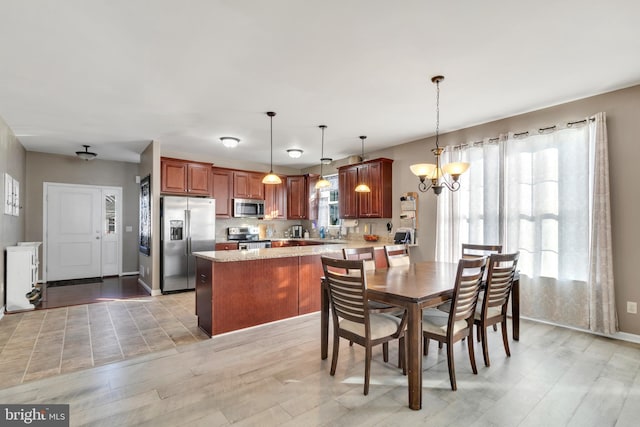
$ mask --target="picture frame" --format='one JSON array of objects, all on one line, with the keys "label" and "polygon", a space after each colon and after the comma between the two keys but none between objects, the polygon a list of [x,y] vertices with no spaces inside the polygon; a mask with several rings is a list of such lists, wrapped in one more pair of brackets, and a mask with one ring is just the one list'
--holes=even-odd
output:
[{"label": "picture frame", "polygon": [[151,187],[150,174],[140,181],[139,224],[139,252],[150,257],[151,254]]}]

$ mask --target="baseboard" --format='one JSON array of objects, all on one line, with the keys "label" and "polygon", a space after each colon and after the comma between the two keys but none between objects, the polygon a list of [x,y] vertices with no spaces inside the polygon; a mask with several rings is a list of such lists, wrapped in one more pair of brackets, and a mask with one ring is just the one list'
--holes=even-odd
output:
[{"label": "baseboard", "polygon": [[138,278],[138,283],[142,286],[148,291],[151,296],[158,296],[162,294],[161,291],[162,290],[154,290],[140,278]]},{"label": "baseboard", "polygon": [[553,326],[561,327],[573,330],[592,334],[608,338],[620,340],[635,343],[640,343],[640,335],[632,334],[623,332],[619,332],[609,335],[592,331],[590,330],[579,328],[547,321],[534,318],[530,318],[521,316],[521,319],[525,319],[534,322],[546,324]]},{"label": "baseboard", "polygon": [[139,271],[133,271],[131,272],[124,272],[120,273],[120,276],[126,276],[139,275]]}]

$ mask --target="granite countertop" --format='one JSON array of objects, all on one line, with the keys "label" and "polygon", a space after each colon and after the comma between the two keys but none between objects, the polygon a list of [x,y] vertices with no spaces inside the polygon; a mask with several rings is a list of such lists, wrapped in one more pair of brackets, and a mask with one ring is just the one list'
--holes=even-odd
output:
[{"label": "granite countertop", "polygon": [[[377,249],[383,249],[385,242],[349,241],[343,241],[329,240],[328,244],[274,248],[268,248],[241,250],[211,251],[193,252],[195,256],[215,262],[232,262],[254,260],[293,257],[315,255],[321,255],[339,252],[345,247],[373,247]],[[315,240],[313,239],[296,239],[299,240]],[[323,239],[315,239],[319,242]],[[292,239],[280,239],[283,240],[294,240]]]}]

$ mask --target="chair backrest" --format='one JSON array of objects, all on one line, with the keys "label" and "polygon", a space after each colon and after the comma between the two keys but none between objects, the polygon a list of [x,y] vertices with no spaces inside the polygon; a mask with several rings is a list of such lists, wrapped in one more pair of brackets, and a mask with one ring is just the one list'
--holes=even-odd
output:
[{"label": "chair backrest", "polygon": [[385,245],[384,249],[388,267],[402,265],[406,265],[410,264],[410,259],[408,251],[408,248],[406,244],[398,244],[394,245]]},{"label": "chair backrest", "polygon": [[454,288],[452,304],[450,312],[448,330],[454,332],[454,323],[461,320],[466,320],[470,328],[473,324],[473,319],[485,269],[488,258],[482,257],[481,258],[465,259],[460,259],[458,266]]},{"label": "chair backrest", "polygon": [[501,313],[506,315],[507,306],[515,275],[519,256],[519,252],[507,254],[492,254],[489,259],[488,264],[488,270],[486,283],[485,294],[482,304],[482,316],[484,317],[490,307],[501,307]]},{"label": "chair backrest", "polygon": [[[322,256],[321,260],[323,268],[325,284],[328,288],[330,301],[334,320],[334,327],[337,327],[339,318],[350,320],[357,323],[368,325],[368,303],[366,295],[366,277],[364,264],[364,260],[346,260],[326,257]],[[358,274],[346,274],[345,271],[358,272]]]},{"label": "chair backrest", "polygon": [[474,258],[488,256],[494,253],[502,253],[502,245],[492,245],[472,244],[468,244],[462,243],[462,258]]},{"label": "chair backrest", "polygon": [[343,256],[345,260],[365,260],[365,271],[375,270],[375,256],[374,247],[360,247],[358,248],[342,248]]}]

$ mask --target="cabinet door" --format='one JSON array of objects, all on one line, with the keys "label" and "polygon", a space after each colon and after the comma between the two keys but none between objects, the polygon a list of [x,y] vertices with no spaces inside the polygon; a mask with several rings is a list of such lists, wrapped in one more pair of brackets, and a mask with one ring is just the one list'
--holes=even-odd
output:
[{"label": "cabinet door", "polygon": [[357,194],[354,190],[357,185],[357,167],[347,167],[339,169],[339,191],[338,195],[339,203],[339,217],[348,219],[353,218],[358,218],[358,203]]},{"label": "cabinet door", "polygon": [[248,175],[248,180],[249,198],[261,200],[265,199],[265,194],[264,189],[265,185],[261,182],[264,176],[263,174],[250,172]]},{"label": "cabinet door", "polygon": [[286,177],[281,177],[283,183],[275,185],[264,185],[265,211],[265,219],[287,219],[287,182]]},{"label": "cabinet door", "polygon": [[371,191],[366,193],[355,193],[358,201],[358,216],[361,218],[365,218],[372,217],[372,195],[376,190],[373,188],[374,184],[370,178],[370,164],[365,164],[357,165],[357,180],[358,184],[363,183],[370,187]]},{"label": "cabinet door", "polygon": [[206,164],[194,163],[188,163],[187,168],[188,177],[187,184],[187,190],[189,194],[210,196],[211,194],[210,188],[211,182],[211,166]]},{"label": "cabinet door", "polygon": [[244,171],[233,171],[233,198],[250,198],[249,187],[249,173]]},{"label": "cabinet door", "polygon": [[161,192],[170,193],[185,193],[187,190],[187,163],[182,161],[170,159],[161,159]]},{"label": "cabinet door", "polygon": [[307,219],[307,206],[308,202],[307,195],[307,188],[306,181],[304,176],[289,176],[287,179],[287,219]]},{"label": "cabinet door", "polygon": [[229,170],[216,168],[212,168],[212,197],[216,199],[216,217],[223,218],[231,218],[232,214],[232,186],[233,172]]},{"label": "cabinet door", "polygon": [[238,243],[228,242],[224,242],[226,243],[216,243],[215,245],[215,249],[216,251],[229,250],[237,250],[239,247]]}]

